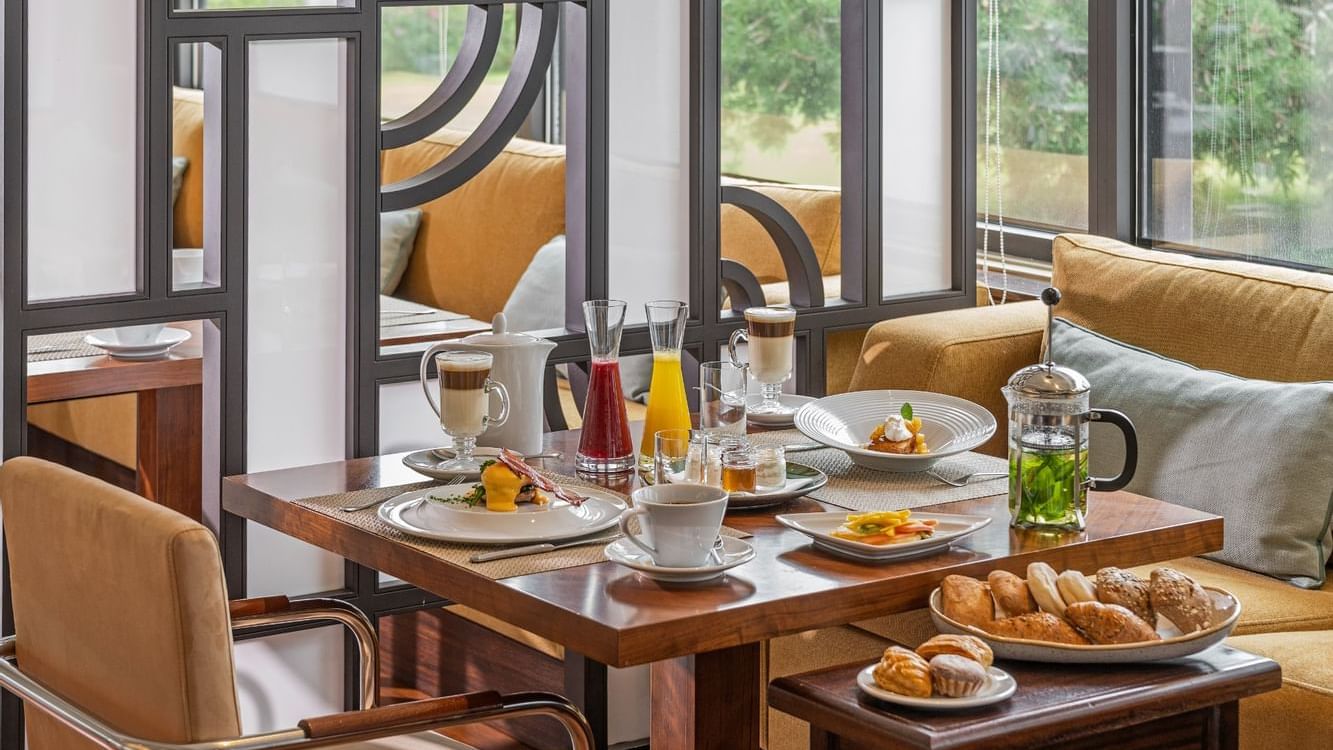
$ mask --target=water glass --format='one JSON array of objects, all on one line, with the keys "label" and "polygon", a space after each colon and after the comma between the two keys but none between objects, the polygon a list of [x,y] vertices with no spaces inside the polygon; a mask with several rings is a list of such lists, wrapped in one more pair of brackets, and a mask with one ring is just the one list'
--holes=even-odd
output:
[{"label": "water glass", "polygon": [[654,437],[655,450],[653,479],[655,484],[696,483],[716,486],[720,484],[721,466],[720,460],[721,449],[716,440],[699,430],[671,429],[657,432]]},{"label": "water glass", "polygon": [[748,382],[748,366],[726,361],[703,362],[700,366],[700,410],[699,421],[700,429],[711,434],[744,435],[746,431],[746,406]]}]

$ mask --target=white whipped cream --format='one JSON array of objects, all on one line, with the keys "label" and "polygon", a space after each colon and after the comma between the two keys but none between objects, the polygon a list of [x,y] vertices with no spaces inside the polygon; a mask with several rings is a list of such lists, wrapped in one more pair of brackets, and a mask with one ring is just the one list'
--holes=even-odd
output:
[{"label": "white whipped cream", "polygon": [[905,421],[899,414],[894,414],[887,417],[884,423],[884,436],[888,441],[897,442],[901,442],[912,438],[912,434]]}]

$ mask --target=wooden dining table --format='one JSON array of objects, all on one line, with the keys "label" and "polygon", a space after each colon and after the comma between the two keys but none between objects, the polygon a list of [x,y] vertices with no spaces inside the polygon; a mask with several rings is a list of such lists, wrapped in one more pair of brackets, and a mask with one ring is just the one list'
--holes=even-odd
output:
[{"label": "wooden dining table", "polygon": [[[759,747],[762,642],[806,630],[836,626],[925,606],[930,592],[950,573],[979,576],[998,568],[1024,574],[1028,563],[1044,561],[1059,569],[1095,570],[1105,566],[1127,567],[1215,551],[1223,546],[1223,520],[1217,516],[1124,492],[1091,495],[1086,532],[1050,534],[1009,528],[1006,497],[998,496],[930,506],[929,511],[987,514],[994,523],[938,555],[887,564],[867,564],[832,556],[811,547],[809,539],[776,523],[776,513],[841,509],[809,497],[769,510],[728,513],[726,525],[749,534],[757,557],[713,584],[677,587],[655,582],[610,562],[496,580],[296,503],[295,499],[418,482],[422,478],[404,467],[399,454],[230,477],[224,482],[223,505],[229,511],[566,646],[566,655],[617,667],[651,664],[651,747],[655,750],[751,750]],[[545,468],[570,475],[579,436],[577,430],[548,434],[545,446],[566,458],[545,463]],[[627,493],[638,482],[632,475],[598,478],[604,487]],[[581,685],[569,684],[570,698],[579,699]]]}]

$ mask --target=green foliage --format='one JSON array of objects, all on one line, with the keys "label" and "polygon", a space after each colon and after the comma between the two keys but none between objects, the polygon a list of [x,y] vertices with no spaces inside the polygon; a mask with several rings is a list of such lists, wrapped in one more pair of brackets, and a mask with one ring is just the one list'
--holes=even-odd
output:
[{"label": "green foliage", "polygon": [[[441,6],[425,7],[389,6],[382,9],[381,50],[382,69],[386,71],[401,71],[442,76],[461,44],[466,27],[467,6]],[[495,61],[491,70],[508,70],[512,61],[515,42],[515,8],[507,8]],[[448,59],[442,59],[447,51]]]}]

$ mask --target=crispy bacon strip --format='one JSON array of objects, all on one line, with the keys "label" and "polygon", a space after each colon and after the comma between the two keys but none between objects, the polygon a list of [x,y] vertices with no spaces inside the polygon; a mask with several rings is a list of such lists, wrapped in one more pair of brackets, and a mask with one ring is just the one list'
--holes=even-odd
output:
[{"label": "crispy bacon strip", "polygon": [[507,449],[501,449],[498,460],[517,475],[526,479],[536,488],[552,495],[557,498],[575,506],[581,505],[587,498],[573,491],[559,487],[526,463],[520,455]]}]

